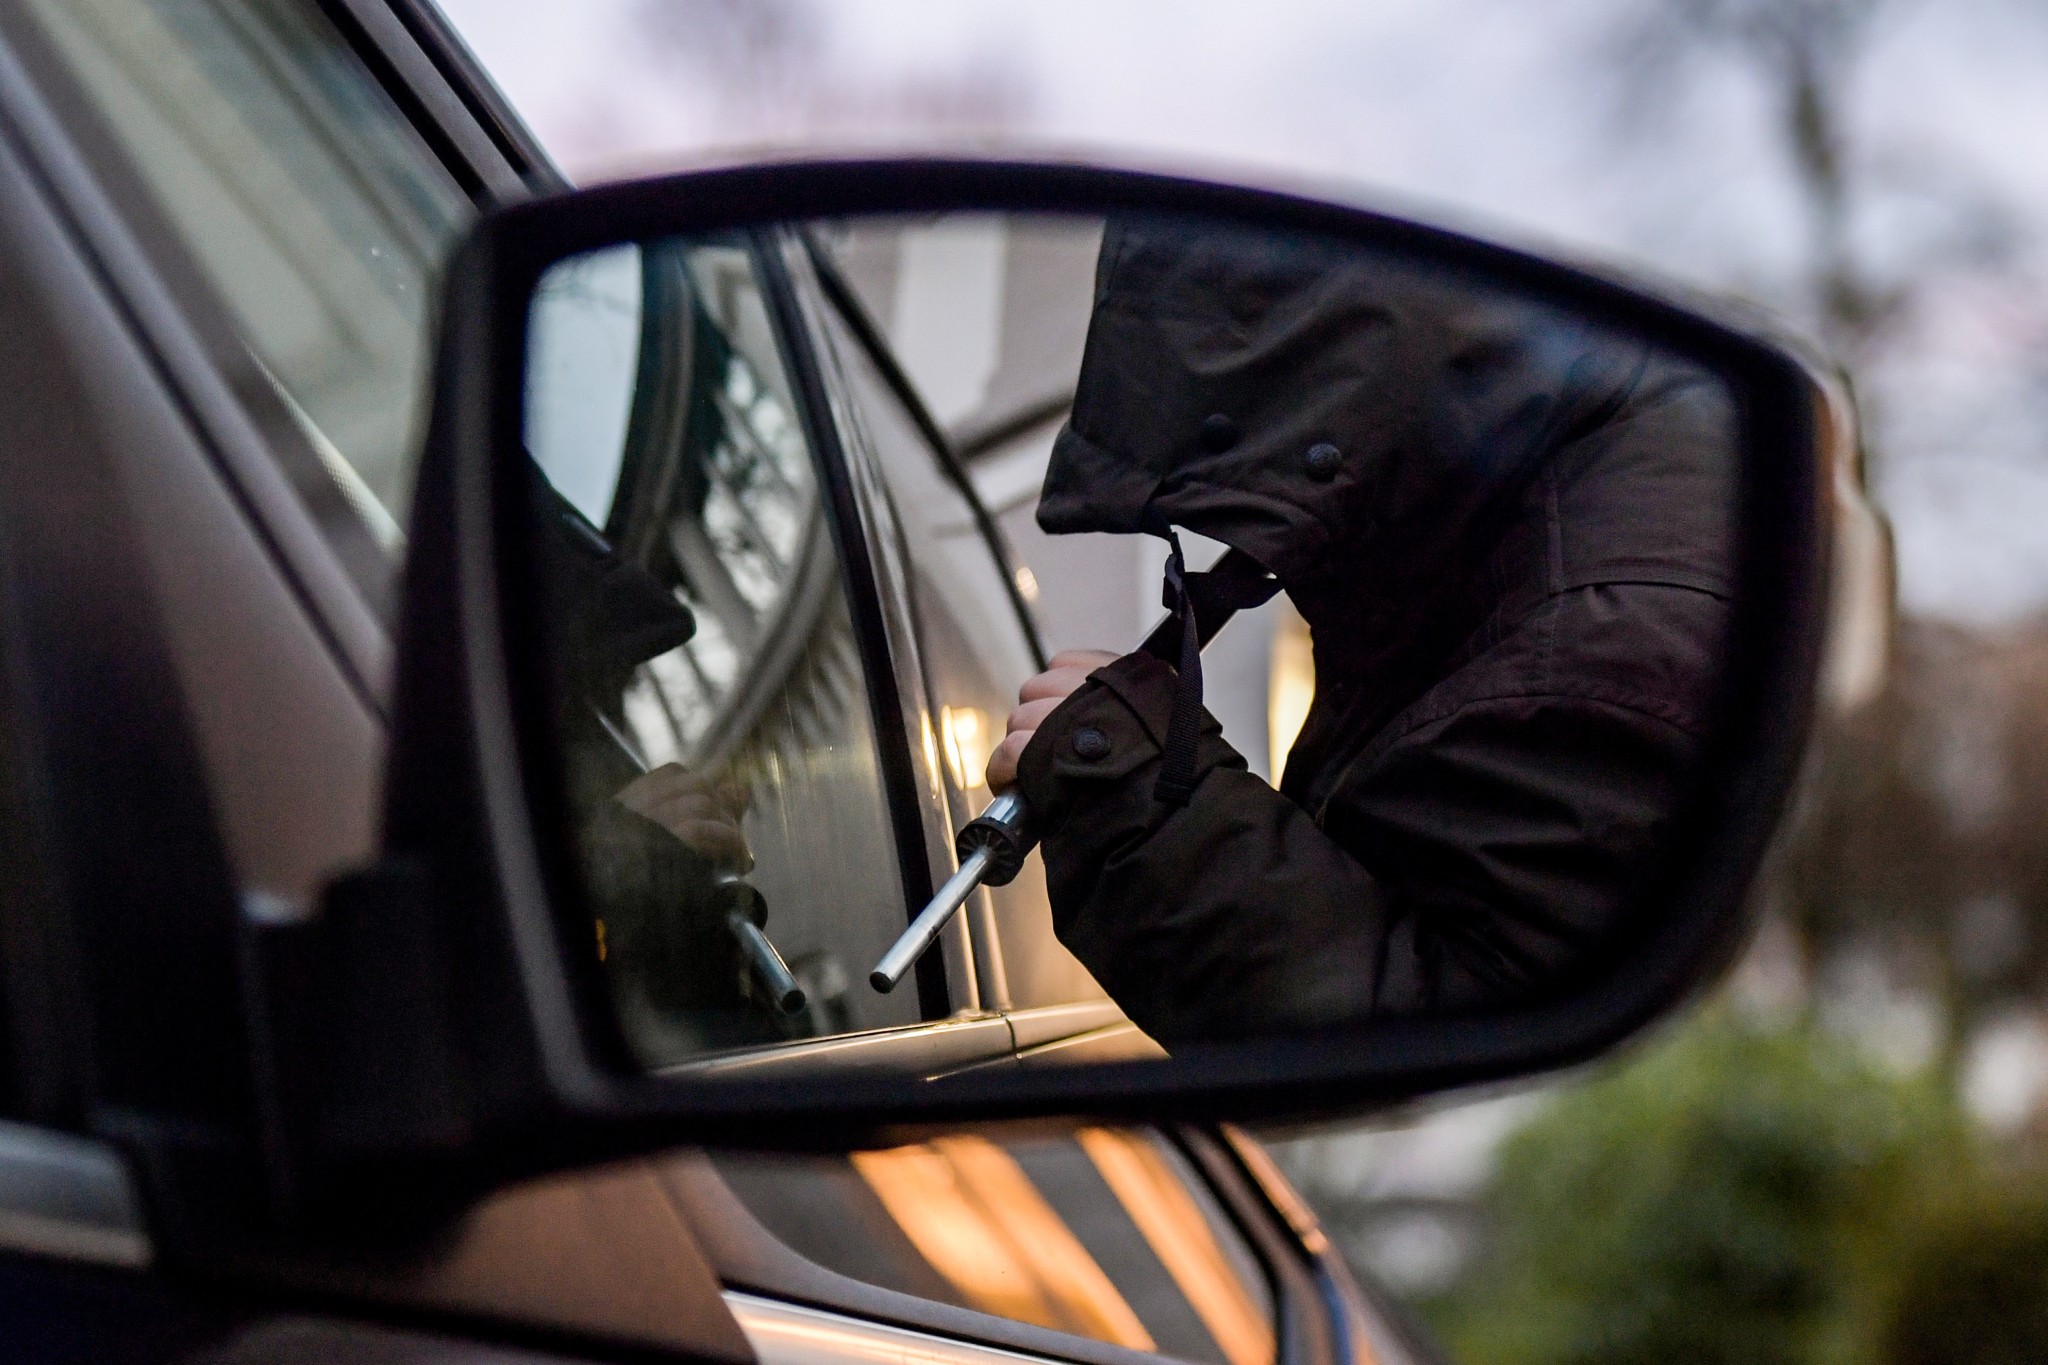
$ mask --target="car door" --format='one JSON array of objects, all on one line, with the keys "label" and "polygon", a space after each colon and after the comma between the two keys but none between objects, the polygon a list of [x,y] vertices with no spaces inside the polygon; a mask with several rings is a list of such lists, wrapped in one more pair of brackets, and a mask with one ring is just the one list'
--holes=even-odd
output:
[{"label": "car door", "polygon": [[529,453],[606,555],[664,588],[690,615],[690,638],[632,666],[627,678],[574,683],[590,713],[570,718],[571,780],[584,829],[616,826],[618,802],[638,802],[656,778],[731,794],[762,929],[801,987],[802,1007],[777,1018],[749,991],[719,1003],[718,972],[725,930],[690,909],[648,917],[610,887],[646,888],[623,831],[584,841],[585,884],[600,904],[594,927],[631,1045],[649,1065],[753,1069],[912,1054],[933,1075],[1085,1039],[1092,1046],[1146,1046],[1054,939],[1038,867],[955,922],[920,969],[916,993],[885,995],[866,985],[869,970],[953,865],[952,830],[971,815],[986,750],[1015,681],[1040,662],[1027,617],[971,492],[917,428],[918,408],[825,260],[799,232],[764,231],[733,238],[648,243],[572,262],[544,279],[535,310],[538,364],[527,393]]},{"label": "car door", "polygon": [[[1257,1362],[1411,1358],[1415,1343],[1365,1300],[1307,1211],[1254,1140],[1240,1133],[1091,1128],[1061,1137],[964,1137],[833,1159],[712,1156],[686,1178],[697,1197],[726,1211],[702,1233],[730,1282],[1072,1358],[1110,1362],[1129,1349],[1231,1365]],[[1014,680],[1042,663],[1043,651],[1005,546],[828,241],[803,233],[783,242],[782,256],[819,362],[875,549],[876,571],[911,733],[924,737],[921,761],[934,877],[950,871],[950,831],[989,799],[981,768],[1014,695]],[[971,904],[968,919],[979,1004],[1009,1021],[1020,1062],[1142,1052],[1151,1048],[1054,937],[1041,866],[1034,855],[1016,881]],[[1018,1238],[1044,1250],[1037,1256],[1006,1251]]]},{"label": "car door", "polygon": [[[278,621],[220,607],[222,573],[166,575],[167,607],[194,623],[173,636],[245,892],[301,913],[330,874],[366,855],[373,820],[390,602],[420,424],[429,300],[443,247],[477,202],[521,191],[523,169],[471,110],[490,107],[439,79],[404,80],[403,30],[372,43],[400,15],[369,5],[330,12],[286,0],[254,6],[158,5],[135,0],[29,5],[10,17],[8,36],[27,68],[19,90],[44,102],[48,162],[71,169],[72,218],[130,299],[182,398],[201,419],[216,479],[269,561],[246,592],[277,600]],[[931,884],[926,847],[950,820],[914,791],[904,708],[890,692],[915,674],[898,674],[882,627],[851,477],[821,403],[797,395],[817,383],[815,354],[775,321],[785,272],[756,270],[757,245],[724,243],[697,248],[704,298],[744,295],[727,325],[727,371],[701,395],[741,450],[761,449],[759,423],[777,419],[812,472],[810,550],[827,575],[835,644],[802,661],[765,648],[748,658],[769,670],[800,661],[810,674],[735,675],[693,705],[722,716],[718,735],[670,730],[665,745],[628,744],[631,758],[701,748],[721,761],[775,710],[785,739],[822,717],[815,703],[836,688],[873,689],[833,713],[853,729],[801,738],[793,752],[862,754],[874,767],[858,800],[803,782],[764,779],[755,822],[763,856],[754,874],[777,904],[775,924],[811,989],[806,1019],[771,1023],[754,1042],[861,1035],[860,1048],[912,1047],[952,1065],[1005,1055],[1012,1035],[980,1005],[965,928],[936,954],[915,995],[886,999],[849,989]],[[715,647],[739,639],[731,571],[695,602],[705,635],[643,675],[631,706],[636,723],[676,719],[684,673],[703,686]],[[726,484],[713,491],[748,518],[771,490]],[[157,552],[169,562],[194,552],[162,522]],[[846,850],[877,851],[874,867],[846,867]],[[721,569],[698,535],[696,570]],[[759,392],[740,400],[731,385],[759,381]],[[690,1051],[649,1046],[664,1064]],[[690,547],[663,550],[677,568]]]}]

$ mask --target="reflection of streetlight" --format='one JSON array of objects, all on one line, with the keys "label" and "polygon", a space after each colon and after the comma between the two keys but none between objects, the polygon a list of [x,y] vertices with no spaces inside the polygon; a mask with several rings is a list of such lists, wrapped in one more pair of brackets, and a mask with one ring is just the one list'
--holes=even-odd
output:
[{"label": "reflection of streetlight", "polygon": [[956,785],[965,792],[985,786],[990,747],[988,737],[991,731],[986,714],[976,707],[941,707],[941,720],[945,756]]},{"label": "reflection of streetlight", "polygon": [[1269,767],[1276,786],[1285,766],[1287,757],[1305,721],[1314,696],[1315,676],[1310,636],[1305,621],[1283,600],[1273,639],[1268,684]]}]

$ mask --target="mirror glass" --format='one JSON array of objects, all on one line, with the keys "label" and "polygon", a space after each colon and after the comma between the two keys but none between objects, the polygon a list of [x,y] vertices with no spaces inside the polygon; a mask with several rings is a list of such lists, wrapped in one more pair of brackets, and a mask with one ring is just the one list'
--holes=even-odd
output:
[{"label": "mirror glass", "polygon": [[[1688,358],[1480,274],[1356,243],[1189,217],[959,214],[801,223],[612,247],[555,263],[529,303],[524,421],[549,664],[573,828],[559,830],[582,893],[574,919],[634,1055],[649,1069],[863,1064],[947,1071],[990,1064],[1076,1064],[1378,1019],[1498,1013],[1568,995],[1626,958],[1697,795],[1724,668],[1742,453],[1729,384]],[[1000,795],[1004,822],[956,849],[953,835]],[[948,913],[919,915],[967,859]]]}]

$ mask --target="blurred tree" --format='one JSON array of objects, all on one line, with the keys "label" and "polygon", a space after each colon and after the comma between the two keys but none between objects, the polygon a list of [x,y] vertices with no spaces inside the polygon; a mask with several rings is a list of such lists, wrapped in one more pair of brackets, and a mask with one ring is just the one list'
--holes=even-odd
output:
[{"label": "blurred tree", "polygon": [[1944,1087],[1878,1070],[1854,1045],[1810,1028],[1767,1029],[1717,1009],[1556,1100],[1507,1142],[1484,1206],[1495,1231],[1491,1250],[1430,1313],[1459,1358],[1513,1365],[1641,1365],[1672,1360],[1749,1365],[1845,1365],[1872,1360],[1872,1334],[1902,1231],[1925,1200],[1972,1178],[1977,1155],[1966,1123]]},{"label": "blurred tree", "polygon": [[1692,74],[1706,53],[1732,58],[1761,81],[1807,222],[1811,307],[1828,343],[1845,359],[1855,360],[1899,304],[1899,286],[1880,282],[1861,256],[1854,221],[1861,163],[1853,140],[1849,106],[1857,67],[1879,22],[1910,0],[1647,0],[1624,10],[1615,34],[1616,56],[1633,106],[1668,97],[1671,80]]},{"label": "blurred tree", "polygon": [[1880,953],[1899,978],[1928,986],[1941,1014],[1936,1054],[1952,1071],[1970,1034],[1992,1019],[2048,1001],[2048,800],[2048,712],[2037,699],[2048,695],[2048,633],[2033,624],[1993,633],[1935,621],[1908,620],[1901,625],[1890,683],[1876,701],[1823,731],[1773,863],[1770,891],[1776,907],[1799,931],[1813,970],[1824,973],[1829,958],[1858,950]]}]

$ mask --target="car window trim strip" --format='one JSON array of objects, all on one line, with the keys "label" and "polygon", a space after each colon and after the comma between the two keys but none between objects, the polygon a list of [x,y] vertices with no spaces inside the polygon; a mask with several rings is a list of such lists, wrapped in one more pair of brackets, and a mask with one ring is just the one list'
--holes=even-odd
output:
[{"label": "car window trim strip", "polygon": [[314,5],[342,37],[468,197],[480,205],[528,197],[529,188],[388,8],[371,0],[314,0]]},{"label": "car window trim strip", "polygon": [[[483,65],[445,16],[428,0],[383,0],[376,10],[388,14],[409,40],[410,49],[423,59],[462,108],[471,124],[489,143],[498,157],[519,177],[528,193],[543,194],[572,189],[572,184],[490,78]],[[373,4],[375,0],[321,0],[322,4],[358,6]]]},{"label": "car window trim strip", "polygon": [[723,1296],[762,1365],[951,1365],[1047,1365],[1059,1359],[858,1318],[728,1289]]}]

